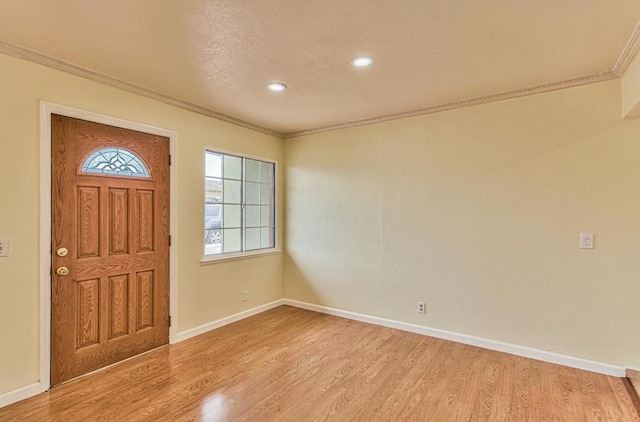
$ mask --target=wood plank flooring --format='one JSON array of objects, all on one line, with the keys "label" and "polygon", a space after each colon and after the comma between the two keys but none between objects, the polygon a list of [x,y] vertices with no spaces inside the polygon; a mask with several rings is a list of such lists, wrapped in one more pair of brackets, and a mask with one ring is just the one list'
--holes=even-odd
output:
[{"label": "wood plank flooring", "polygon": [[103,371],[57,387],[46,393],[0,409],[0,421],[349,421],[640,421],[621,379],[573,369],[451,342],[283,306],[175,345],[162,348]]}]

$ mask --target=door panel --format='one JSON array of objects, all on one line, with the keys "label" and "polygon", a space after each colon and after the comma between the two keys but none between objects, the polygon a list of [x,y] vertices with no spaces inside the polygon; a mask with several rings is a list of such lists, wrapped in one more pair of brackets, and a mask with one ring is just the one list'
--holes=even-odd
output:
[{"label": "door panel", "polygon": [[[61,116],[52,115],[52,298],[51,381],[53,385],[168,343],[169,261],[168,233],[169,225],[169,142],[167,138]],[[63,247],[70,251],[66,256],[58,256],[56,251]],[[68,268],[68,275],[55,271],[62,267]]]},{"label": "door panel", "polygon": [[87,258],[99,256],[99,211],[100,203],[99,199],[100,193],[100,187],[78,186],[78,258]]},{"label": "door panel", "polygon": [[110,188],[110,202],[109,206],[110,210],[109,217],[110,217],[109,226],[110,241],[109,250],[110,255],[123,254],[128,253],[129,221],[129,214],[128,205],[129,201],[127,189],[122,189]]},{"label": "door panel", "polygon": [[100,313],[99,308],[99,279],[88,280],[77,282],[78,313],[76,330],[77,334],[77,343],[76,348],[78,349],[99,343],[99,317]]},{"label": "door panel", "polygon": [[138,218],[136,226],[137,235],[136,238],[136,250],[138,253],[143,252],[149,252],[153,250],[153,239],[154,235],[153,218],[153,206],[154,202],[153,191],[148,191],[138,190],[136,200],[137,216]]},{"label": "door panel", "polygon": [[129,289],[129,274],[123,274],[109,277],[109,310],[111,315],[110,322],[109,339],[116,338],[127,334],[128,330]]},{"label": "door panel", "polygon": [[138,288],[137,301],[138,316],[137,321],[137,331],[152,327],[153,327],[154,291],[154,275],[153,271],[145,271],[137,274],[138,278],[137,283]]}]

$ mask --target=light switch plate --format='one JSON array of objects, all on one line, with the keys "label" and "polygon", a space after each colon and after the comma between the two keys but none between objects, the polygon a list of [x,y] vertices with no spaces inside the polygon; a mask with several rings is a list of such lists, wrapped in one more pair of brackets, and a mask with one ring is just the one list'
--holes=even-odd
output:
[{"label": "light switch plate", "polygon": [[8,257],[9,255],[9,240],[7,239],[0,239],[0,257]]},{"label": "light switch plate", "polygon": [[594,245],[594,234],[592,233],[581,233],[580,236],[580,248],[583,249],[593,249]]}]

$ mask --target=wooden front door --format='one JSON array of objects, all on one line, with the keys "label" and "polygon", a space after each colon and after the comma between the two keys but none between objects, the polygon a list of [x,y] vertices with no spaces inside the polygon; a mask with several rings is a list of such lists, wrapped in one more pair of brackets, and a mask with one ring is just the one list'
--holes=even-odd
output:
[{"label": "wooden front door", "polygon": [[51,343],[51,384],[54,385],[168,343],[169,317],[169,142],[167,138],[52,114],[52,300]]}]

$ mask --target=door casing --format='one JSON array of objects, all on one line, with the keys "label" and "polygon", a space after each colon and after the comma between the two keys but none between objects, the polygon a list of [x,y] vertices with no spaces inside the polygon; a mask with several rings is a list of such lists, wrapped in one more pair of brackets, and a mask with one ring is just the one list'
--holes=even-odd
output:
[{"label": "door casing", "polygon": [[36,390],[45,391],[50,388],[51,296],[51,194],[51,114],[55,114],[162,136],[169,138],[172,161],[170,168],[170,226],[169,231],[171,236],[169,286],[169,313],[171,317],[171,325],[169,329],[169,344],[177,343],[177,324],[178,320],[177,297],[177,257],[176,248],[178,237],[177,223],[178,219],[177,192],[177,143],[178,137],[176,132],[147,125],[40,100],[40,148],[39,167],[40,171],[39,228],[39,313],[39,381]]}]

